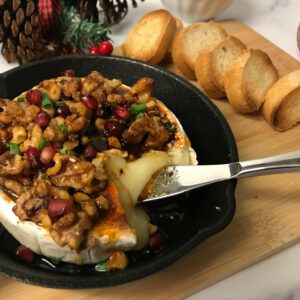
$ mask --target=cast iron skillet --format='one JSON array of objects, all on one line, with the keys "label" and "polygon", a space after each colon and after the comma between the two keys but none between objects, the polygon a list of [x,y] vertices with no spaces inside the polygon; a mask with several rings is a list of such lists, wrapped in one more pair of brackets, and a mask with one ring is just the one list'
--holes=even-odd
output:
[{"label": "cast iron skillet", "polygon": [[[126,270],[107,273],[97,273],[92,266],[77,266],[70,264],[59,264],[54,268],[42,258],[37,256],[33,264],[29,265],[16,260],[13,255],[13,250],[17,243],[2,227],[0,233],[0,273],[22,281],[48,287],[65,288],[85,288],[111,286],[131,281],[148,275],[166,267],[177,260],[203,241],[226,227],[232,219],[235,209],[235,200],[234,195],[236,181],[223,182],[194,191],[187,195],[180,196],[161,203],[148,205],[147,209],[153,220],[169,238],[162,253],[152,253],[146,250],[129,254],[130,265]],[[120,78],[126,85],[131,85],[141,77],[152,77],[155,81],[154,96],[164,102],[175,114],[179,118],[197,153],[199,164],[210,164],[227,163],[238,160],[236,145],[233,135],[225,119],[213,103],[189,82],[161,68],[125,58],[120,57],[86,56],[69,56],[35,62],[12,70],[0,75],[0,97],[11,99],[45,79],[58,76],[64,69],[75,69],[77,76],[84,76],[93,70],[97,70],[109,78]]]}]

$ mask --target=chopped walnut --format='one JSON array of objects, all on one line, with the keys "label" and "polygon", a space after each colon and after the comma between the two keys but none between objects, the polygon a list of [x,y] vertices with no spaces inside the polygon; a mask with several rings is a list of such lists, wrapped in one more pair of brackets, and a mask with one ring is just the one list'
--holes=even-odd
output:
[{"label": "chopped walnut", "polygon": [[32,126],[28,126],[28,133],[27,140],[26,140],[20,145],[20,149],[23,153],[24,152],[28,149],[29,146],[34,147],[38,149],[39,147],[40,142],[42,138],[42,129],[36,124],[32,124]]},{"label": "chopped walnut", "polygon": [[22,126],[14,126],[12,129],[13,138],[12,138],[10,142],[17,144],[21,144],[22,143],[26,140],[27,136],[27,133],[24,127]]},{"label": "chopped walnut", "polygon": [[22,157],[19,155],[12,155],[8,153],[10,152],[7,152],[0,156],[0,176],[13,175],[19,175],[29,170],[29,163],[26,158]]},{"label": "chopped walnut", "polygon": [[42,87],[39,89],[43,92],[47,93],[47,94],[51,100],[55,102],[59,100],[61,97],[61,93],[62,89],[61,88],[55,81],[56,80],[51,79],[49,80],[44,80],[43,83]]}]

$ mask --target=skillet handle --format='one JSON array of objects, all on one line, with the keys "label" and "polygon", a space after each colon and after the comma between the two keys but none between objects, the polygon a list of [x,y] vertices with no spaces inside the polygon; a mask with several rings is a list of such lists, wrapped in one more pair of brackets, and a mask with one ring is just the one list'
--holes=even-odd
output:
[{"label": "skillet handle", "polygon": [[273,174],[286,173],[300,172],[300,151],[289,152],[284,154],[253,160],[236,163],[234,163],[236,170],[235,178],[254,176]]}]

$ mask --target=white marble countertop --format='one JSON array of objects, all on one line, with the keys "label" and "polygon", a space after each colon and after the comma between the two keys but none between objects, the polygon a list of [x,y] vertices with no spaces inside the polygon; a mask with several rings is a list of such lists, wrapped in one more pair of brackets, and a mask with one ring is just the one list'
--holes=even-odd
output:
[{"label": "white marble countertop", "polygon": [[[253,300],[300,300],[300,243],[283,251],[224,280],[189,297],[189,300]],[[299,15],[300,9],[300,0],[235,0],[233,4],[217,19],[234,18],[238,19],[254,29],[277,45],[295,58],[300,59],[300,52],[297,48],[296,37],[297,28],[300,21]],[[147,0],[143,3],[139,3],[138,9],[131,9],[123,22],[112,29],[112,37],[116,45],[120,44],[131,27],[143,14],[151,10],[163,7],[159,0]],[[7,64],[1,56],[0,59],[0,73],[17,66],[14,64]]]}]

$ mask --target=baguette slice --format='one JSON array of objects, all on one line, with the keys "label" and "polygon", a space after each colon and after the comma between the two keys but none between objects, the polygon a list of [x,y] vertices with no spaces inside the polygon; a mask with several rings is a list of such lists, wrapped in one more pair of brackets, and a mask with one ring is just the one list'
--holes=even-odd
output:
[{"label": "baguette slice", "polygon": [[224,77],[226,72],[230,66],[242,53],[246,46],[237,38],[231,36],[226,39],[206,50],[200,52],[197,58],[195,66],[195,71],[198,82],[201,88],[209,97],[216,98],[222,98],[225,96]]},{"label": "baguette slice", "polygon": [[300,69],[286,75],[278,80],[269,90],[266,95],[264,104],[262,112],[264,117],[268,123],[276,129],[280,131],[284,131],[294,126],[300,122]]},{"label": "baguette slice", "polygon": [[225,91],[231,105],[238,111],[242,113],[247,113],[257,111],[260,109],[264,101],[266,92],[278,78],[278,73],[271,60],[267,54],[260,50],[249,49],[244,51],[242,55],[237,58],[225,74],[224,84],[225,82]]},{"label": "baguette slice", "polygon": [[181,28],[176,34],[173,40],[172,47],[172,58],[173,62],[182,75],[191,80],[192,80],[196,79],[194,70],[186,63],[182,50],[181,39],[183,33],[185,29]]},{"label": "baguette slice", "polygon": [[189,65],[194,70],[197,57],[200,52],[225,39],[228,35],[226,31],[211,20],[210,22],[204,23],[196,23],[191,25],[186,28],[182,34],[182,38],[181,43],[184,56],[185,60]]},{"label": "baguette slice", "polygon": [[176,19],[167,11],[162,9],[153,11],[143,16],[131,30],[127,36],[122,47],[124,55],[128,57],[156,64],[162,60],[166,54],[171,44],[174,35],[176,31]]}]

